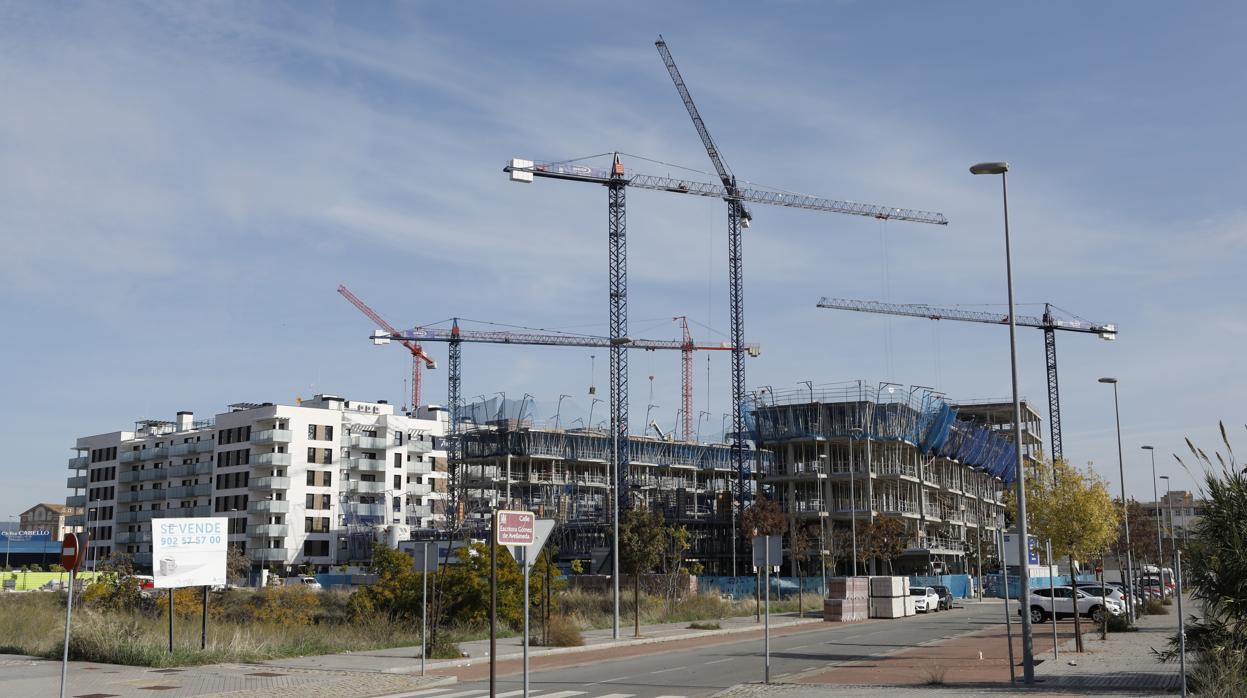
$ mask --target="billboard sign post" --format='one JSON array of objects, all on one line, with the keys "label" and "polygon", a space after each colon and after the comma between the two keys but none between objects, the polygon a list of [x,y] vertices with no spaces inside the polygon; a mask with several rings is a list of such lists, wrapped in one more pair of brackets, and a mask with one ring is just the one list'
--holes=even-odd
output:
[{"label": "billboard sign post", "polygon": [[227,581],[226,562],[228,542],[228,519],[224,517],[189,517],[185,518],[167,518],[152,521],[152,555],[154,587],[168,589],[169,635],[168,652],[173,653],[173,632],[174,588],[204,586],[201,649],[206,647],[207,595],[209,587],[225,585]]}]

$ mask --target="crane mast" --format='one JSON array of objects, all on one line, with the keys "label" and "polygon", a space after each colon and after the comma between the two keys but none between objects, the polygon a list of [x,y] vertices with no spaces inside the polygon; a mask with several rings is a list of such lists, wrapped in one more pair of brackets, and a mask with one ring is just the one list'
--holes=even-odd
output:
[{"label": "crane mast", "polygon": [[[1059,318],[1053,314],[1051,304],[1045,303],[1043,316],[1016,316],[1015,326],[1041,329],[1044,333],[1050,428],[1051,452],[1054,459],[1063,457],[1063,452],[1055,332],[1066,331],[1093,334],[1110,341],[1116,338],[1116,324],[1090,322],[1075,318]],[[1009,320],[1008,314],[939,307],[922,304],[899,304],[823,297],[816,306],[821,308],[847,310],[868,313],[990,324],[1007,325]]]},{"label": "crane mast", "polygon": [[693,386],[693,354],[694,346],[686,316],[677,316],[672,320],[680,323],[682,334],[682,404],[682,437],[685,441],[689,441],[692,433]]}]

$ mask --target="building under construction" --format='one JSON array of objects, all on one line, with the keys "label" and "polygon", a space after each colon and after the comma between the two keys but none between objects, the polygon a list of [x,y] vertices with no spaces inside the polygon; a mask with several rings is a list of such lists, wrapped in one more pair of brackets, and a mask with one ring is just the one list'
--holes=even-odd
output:
[{"label": "building under construction", "polygon": [[[466,522],[483,521],[494,507],[529,510],[558,522],[554,534],[561,561],[587,560],[593,572],[609,572],[612,433],[603,429],[564,429],[535,426],[519,417],[499,416],[466,429],[462,435],[462,460],[459,465],[460,517]],[[687,561],[700,564],[708,573],[731,574],[732,568],[734,520],[731,513],[737,478],[730,445],[680,442],[665,434],[653,437],[631,435],[627,444],[629,505],[663,513],[666,522],[685,526],[691,534]],[[749,449],[751,483],[756,472],[771,470],[770,454]],[[748,555],[741,544],[735,552],[743,566]]]},{"label": "building under construction", "polygon": [[[777,393],[765,388],[755,394],[754,426],[760,447],[773,453],[772,465],[760,473],[760,486],[782,502],[792,524],[811,527],[824,537],[822,549],[827,549],[826,536],[844,536],[856,518],[859,542],[868,525],[882,517],[896,518],[904,522],[905,554],[893,563],[898,573],[964,569],[967,554],[977,550],[981,541],[990,542],[1004,521],[1004,488],[1014,477],[1016,451],[1013,441],[993,423],[971,421],[938,394],[926,388],[856,382]],[[878,568],[876,561],[858,556],[864,567]]]}]

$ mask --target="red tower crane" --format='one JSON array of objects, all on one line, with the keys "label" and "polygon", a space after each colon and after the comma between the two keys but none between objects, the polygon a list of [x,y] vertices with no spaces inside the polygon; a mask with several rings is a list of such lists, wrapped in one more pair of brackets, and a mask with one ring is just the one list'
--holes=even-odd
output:
[{"label": "red tower crane", "polygon": [[[412,355],[411,390],[411,409],[416,409],[421,403],[421,365],[422,361],[429,369],[434,369],[438,366],[435,361],[425,353],[419,344],[409,341],[402,341],[401,344],[409,350]],[[343,285],[339,285],[337,291],[360,311],[379,326],[392,334],[397,334],[397,330],[347,288]]]},{"label": "red tower crane", "polygon": [[693,357],[694,345],[689,328],[687,316],[677,316],[672,319],[680,323],[682,332],[682,438],[686,441],[690,440],[692,429],[693,387]]}]

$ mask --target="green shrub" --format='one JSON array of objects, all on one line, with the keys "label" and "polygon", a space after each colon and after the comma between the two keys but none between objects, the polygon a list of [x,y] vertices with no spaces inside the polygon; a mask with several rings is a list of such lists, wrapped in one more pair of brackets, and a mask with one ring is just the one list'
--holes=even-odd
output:
[{"label": "green shrub", "polygon": [[1148,615],[1160,615],[1167,614],[1171,611],[1164,605],[1160,599],[1150,598],[1144,604],[1144,612]]},{"label": "green shrub", "polygon": [[717,622],[693,622],[688,627],[689,629],[698,630],[717,630],[721,629],[721,625]]},{"label": "green shrub", "polygon": [[1120,615],[1109,615],[1107,626],[1109,632],[1132,632],[1138,630],[1130,621],[1124,613]]}]

